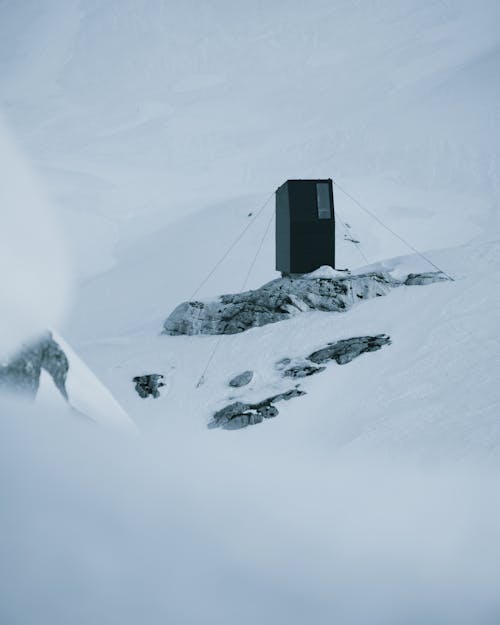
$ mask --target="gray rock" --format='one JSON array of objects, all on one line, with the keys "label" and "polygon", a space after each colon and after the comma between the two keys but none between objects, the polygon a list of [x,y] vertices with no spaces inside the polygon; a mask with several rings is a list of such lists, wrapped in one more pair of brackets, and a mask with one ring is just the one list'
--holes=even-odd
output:
[{"label": "gray rock", "polygon": [[[306,361],[298,362],[290,366],[291,358],[282,358],[276,365],[284,377],[299,378],[310,376],[325,370],[326,366],[318,366],[334,359],[339,364],[346,364],[363,353],[377,351],[383,346],[391,343],[390,337],[384,334],[373,336],[354,337],[330,343],[325,347],[310,354]],[[208,425],[209,429],[220,428],[231,430],[241,429],[261,422],[265,419],[274,417],[278,415],[278,410],[274,404],[280,401],[286,401],[305,394],[297,385],[296,387],[253,404],[238,401],[230,404],[215,413]]]},{"label": "gray rock", "polygon": [[410,273],[405,280],[404,284],[408,286],[419,285],[426,285],[434,283],[439,282],[447,281],[448,279],[443,273],[439,272],[427,272],[418,274],[414,273]]},{"label": "gray rock", "polygon": [[405,282],[398,281],[386,272],[371,272],[366,274],[338,276],[332,278],[303,276],[279,278],[264,285],[258,289],[235,294],[227,294],[206,302],[195,301],[182,303],[172,312],[163,324],[163,333],[171,335],[224,334],[234,334],[256,327],[284,320],[301,313],[313,310],[337,312],[344,312],[359,301],[385,295],[393,288],[406,284],[427,284],[445,279],[442,274],[410,274]]},{"label": "gray rock", "polygon": [[306,394],[304,390],[299,389],[297,385],[296,387],[290,390],[280,394],[274,396],[264,401],[267,402],[271,401],[274,402],[283,401],[287,401],[293,398],[301,396]]},{"label": "gray rock", "polygon": [[259,413],[250,411],[239,415],[237,415],[230,420],[219,426],[223,428],[223,429],[230,430],[242,429],[250,425],[254,425],[262,422],[263,416]]},{"label": "gray rock", "polygon": [[222,409],[216,413],[218,419],[222,421],[223,420],[229,420],[239,415],[243,414],[247,411],[251,409],[251,405],[243,402],[235,402]]},{"label": "gray rock", "polygon": [[212,420],[208,425],[210,429],[218,427],[225,429],[240,429],[263,421],[264,415],[252,405],[241,402],[235,402],[214,413]]},{"label": "gray rock", "polygon": [[298,363],[284,370],[283,375],[286,377],[297,378],[301,378],[310,376],[323,371],[326,367],[317,366],[308,361],[303,363]]},{"label": "gray rock", "polygon": [[257,413],[266,419],[276,417],[279,413],[278,409],[272,404],[268,404],[270,405],[264,405],[260,407],[257,409]]},{"label": "gray rock", "polygon": [[361,354],[365,352],[370,352],[379,350],[383,345],[387,345],[391,343],[390,337],[386,335],[383,334],[375,336],[371,336],[355,337],[331,343],[326,347],[316,351],[309,355],[307,359],[316,364],[322,364],[334,359],[340,365],[348,363]]},{"label": "gray rock", "polygon": [[135,389],[141,398],[146,398],[150,396],[157,399],[160,395],[159,388],[160,388],[166,385],[162,382],[164,376],[160,374],[145,374],[147,375],[137,376],[132,379],[135,384]]},{"label": "gray rock", "polygon": [[250,383],[253,378],[253,371],[247,370],[231,379],[228,384],[232,387],[241,387],[246,385]]},{"label": "gray rock", "polygon": [[64,398],[67,400],[66,379],[69,368],[68,359],[59,345],[53,338],[52,334],[48,333],[34,342],[23,346],[20,351],[6,362],[0,364],[0,389],[10,392],[19,393],[30,398],[35,399],[39,386],[41,370],[46,370],[51,376],[56,386]]},{"label": "gray rock", "polygon": [[305,394],[305,392],[297,388],[288,391],[266,399],[260,402],[252,404],[241,402],[235,402],[223,408],[215,413],[208,425],[208,429],[221,428],[228,430],[242,429],[250,425],[254,425],[260,423],[265,419],[272,418],[278,415],[279,411],[273,404],[279,401],[288,400]]}]

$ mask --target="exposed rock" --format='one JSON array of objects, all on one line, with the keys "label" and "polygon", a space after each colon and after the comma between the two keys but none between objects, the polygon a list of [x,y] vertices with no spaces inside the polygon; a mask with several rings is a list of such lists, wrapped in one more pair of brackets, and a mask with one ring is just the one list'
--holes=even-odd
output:
[{"label": "exposed rock", "polygon": [[347,310],[360,300],[386,295],[391,289],[405,284],[385,272],[374,272],[358,275],[338,275],[335,271],[335,277],[314,277],[310,274],[293,278],[285,277],[274,280],[255,290],[241,293],[224,295],[206,302],[195,301],[181,303],[164,322],[163,333],[172,335],[221,334],[232,334],[242,332],[248,329],[287,319],[302,312],[314,310],[342,312]]},{"label": "exposed rock", "polygon": [[229,430],[240,429],[260,423],[265,419],[272,418],[278,415],[279,411],[273,404],[279,401],[288,400],[305,394],[305,392],[297,388],[294,388],[286,392],[274,396],[257,403],[251,404],[240,402],[235,402],[223,408],[215,413],[208,424],[208,428],[213,429],[218,427]]},{"label": "exposed rock", "polygon": [[53,338],[52,334],[48,333],[35,342],[25,346],[13,357],[4,363],[0,364],[0,390],[17,393],[34,399],[39,388],[41,369],[46,370],[51,376],[56,386],[64,398],[68,399],[66,388],[66,379],[69,366],[68,359],[59,345]]},{"label": "exposed rock", "polygon": [[326,367],[317,366],[309,362],[301,362],[303,363],[298,363],[284,370],[283,374],[285,377],[298,378],[307,377],[323,371]]},{"label": "exposed rock", "polygon": [[423,273],[410,273],[405,280],[404,284],[408,286],[419,285],[426,285],[434,283],[439,282],[447,281],[449,279],[441,272],[427,272]]},{"label": "exposed rock", "polygon": [[263,417],[264,418],[272,418],[278,415],[279,413],[278,409],[272,404],[268,404],[270,405],[263,405],[258,408],[257,409],[257,413]]},{"label": "exposed rock", "polygon": [[[292,361],[288,358],[284,358],[276,363],[276,367],[283,372],[283,377],[300,378],[310,376],[325,370],[326,366],[318,366],[334,359],[340,366],[349,362],[363,353],[377,351],[383,346],[391,343],[390,337],[384,334],[375,336],[369,336],[355,337],[330,343],[325,347],[312,353],[305,361],[295,363],[289,366]],[[215,413],[207,426],[211,429],[220,427],[231,430],[242,428],[260,423],[265,419],[277,416],[278,410],[274,404],[283,400],[288,400],[306,394],[297,386],[288,391],[268,398],[260,402],[254,403],[246,403],[239,401],[230,404]]]},{"label": "exposed rock", "polygon": [[285,392],[277,395],[261,403],[265,403],[270,401],[274,402],[283,401],[281,400],[287,401],[293,398],[301,396],[306,394],[304,390],[299,389],[297,385],[296,387]]},{"label": "exposed rock", "polygon": [[246,385],[250,383],[253,378],[253,371],[248,370],[234,377],[228,382],[231,387],[241,387]]},{"label": "exposed rock", "polygon": [[361,354],[365,352],[370,352],[379,350],[383,345],[387,345],[391,343],[390,337],[384,334],[372,336],[355,337],[338,341],[330,344],[326,347],[316,351],[309,355],[308,360],[320,365],[334,359],[340,365],[348,363]]},{"label": "exposed rock", "polygon": [[135,384],[135,389],[141,398],[146,398],[150,396],[157,399],[160,395],[159,388],[160,388],[166,385],[162,382],[164,376],[160,374],[146,374],[148,375],[137,376],[132,379]]},{"label": "exposed rock", "polygon": [[[222,427],[224,429],[239,429],[262,422],[267,412],[259,409],[252,405],[241,402],[235,402],[216,412],[213,416],[212,421],[208,423],[208,428]],[[275,409],[276,413],[268,416],[275,416],[279,412]]]}]

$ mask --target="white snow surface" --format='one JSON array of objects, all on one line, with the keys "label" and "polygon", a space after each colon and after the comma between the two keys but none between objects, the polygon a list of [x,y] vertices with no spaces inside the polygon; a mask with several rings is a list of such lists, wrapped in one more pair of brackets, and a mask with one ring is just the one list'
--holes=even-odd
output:
[{"label": "white snow surface", "polygon": [[14,352],[22,341],[35,337],[50,325],[59,323],[67,309],[71,282],[70,260],[61,232],[49,201],[43,191],[43,185],[26,162],[0,117],[0,168],[2,172],[2,181],[0,185],[0,207],[1,214],[0,237],[0,309],[1,313],[0,336],[0,360]]},{"label": "white snow surface", "polygon": [[[109,391],[62,337],[55,333],[52,333],[55,340],[64,352],[68,360],[69,368],[66,380],[66,388],[68,396],[68,408],[83,418],[86,418],[104,428],[116,431],[131,432],[136,432],[137,428],[129,416]],[[50,380],[46,380],[49,386],[54,386]]]},{"label": "white snow surface", "polygon": [[[500,343],[499,96],[500,5],[496,2],[389,0],[250,3],[146,0],[49,0],[45,2],[0,2],[0,93],[6,120],[47,187],[65,240],[76,295],[60,330],[118,403],[73,362],[72,390],[105,417],[124,410],[141,434],[132,438],[68,417],[65,406],[1,404],[0,622],[41,625],[134,624],[238,625],[247,623],[351,625],[491,624],[500,620],[500,503],[497,495],[500,464]],[[388,296],[360,303],[346,314],[312,313],[221,339],[201,387],[195,387],[219,337],[160,336],[163,321],[180,301],[256,287],[276,277],[272,230],[254,265],[250,265],[272,214],[272,191],[286,179],[330,177],[451,276],[455,281],[394,289]],[[279,416],[238,432],[205,429],[212,412],[232,401],[259,400],[291,387],[273,366],[282,357],[301,358],[332,340],[378,333],[389,333],[393,344],[301,381],[305,396],[277,404]],[[337,221],[337,267],[358,271],[385,270],[397,277],[433,269],[334,186]],[[160,399],[140,399],[131,378],[150,372],[166,376]],[[248,368],[256,372],[249,386],[232,390],[227,381]],[[249,229],[206,283],[202,280],[245,226]],[[35,274],[46,254],[21,256]],[[5,297],[23,313],[30,307],[10,289]],[[52,295],[52,273],[34,279]],[[0,347],[11,346],[4,322]],[[360,241],[361,253],[343,234]],[[24,244],[21,230],[11,240]]]},{"label": "white snow surface", "polygon": [[308,279],[332,279],[337,278],[344,277],[349,274],[346,273],[348,272],[335,270],[332,266],[324,265],[317,269],[303,276]]}]

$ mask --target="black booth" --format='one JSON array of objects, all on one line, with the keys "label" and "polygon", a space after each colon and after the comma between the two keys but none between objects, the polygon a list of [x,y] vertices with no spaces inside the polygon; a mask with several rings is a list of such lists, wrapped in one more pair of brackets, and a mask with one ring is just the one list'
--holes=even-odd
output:
[{"label": "black booth", "polygon": [[335,266],[335,227],[332,179],[319,179],[317,180],[288,180],[276,190],[276,269],[285,275],[308,273],[323,265]]}]

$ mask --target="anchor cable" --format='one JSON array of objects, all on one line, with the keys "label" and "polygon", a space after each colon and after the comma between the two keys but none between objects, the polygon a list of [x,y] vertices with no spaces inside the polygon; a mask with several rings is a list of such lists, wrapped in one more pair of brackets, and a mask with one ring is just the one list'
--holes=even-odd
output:
[{"label": "anchor cable", "polygon": [[254,217],[237,236],[219,259],[205,277],[196,288],[190,297],[189,300],[193,299],[204,285],[205,285],[229,254],[243,237],[247,231],[253,224],[264,210],[273,196],[274,194],[274,190],[267,198],[263,204],[258,210]]},{"label": "anchor cable", "polygon": [[[244,291],[252,271],[263,246],[271,225],[274,218],[274,211],[268,221],[266,228],[251,262],[248,270],[241,286],[240,291]],[[219,347],[224,335],[220,334],[210,354],[206,364],[200,376],[196,385],[197,389],[205,382],[205,377]],[[260,214],[269,201],[269,197],[259,212]],[[244,230],[248,229],[248,227]]]},{"label": "anchor cable", "polygon": [[335,181],[333,181],[333,184],[348,197],[362,210],[370,216],[384,228],[391,233],[410,249],[422,258],[441,273],[447,277],[451,281],[455,281],[453,277],[439,267],[426,256],[397,233],[387,225],[376,215],[374,213],[364,206],[354,197]]},{"label": "anchor cable", "polygon": [[[343,227],[347,235],[350,235],[350,233],[345,222],[343,220],[340,215],[338,208],[335,208],[335,215],[336,219],[338,219]],[[360,254],[362,257],[368,266],[370,263],[368,259],[364,253],[361,248],[360,242],[358,241],[356,242],[352,241]]]}]

